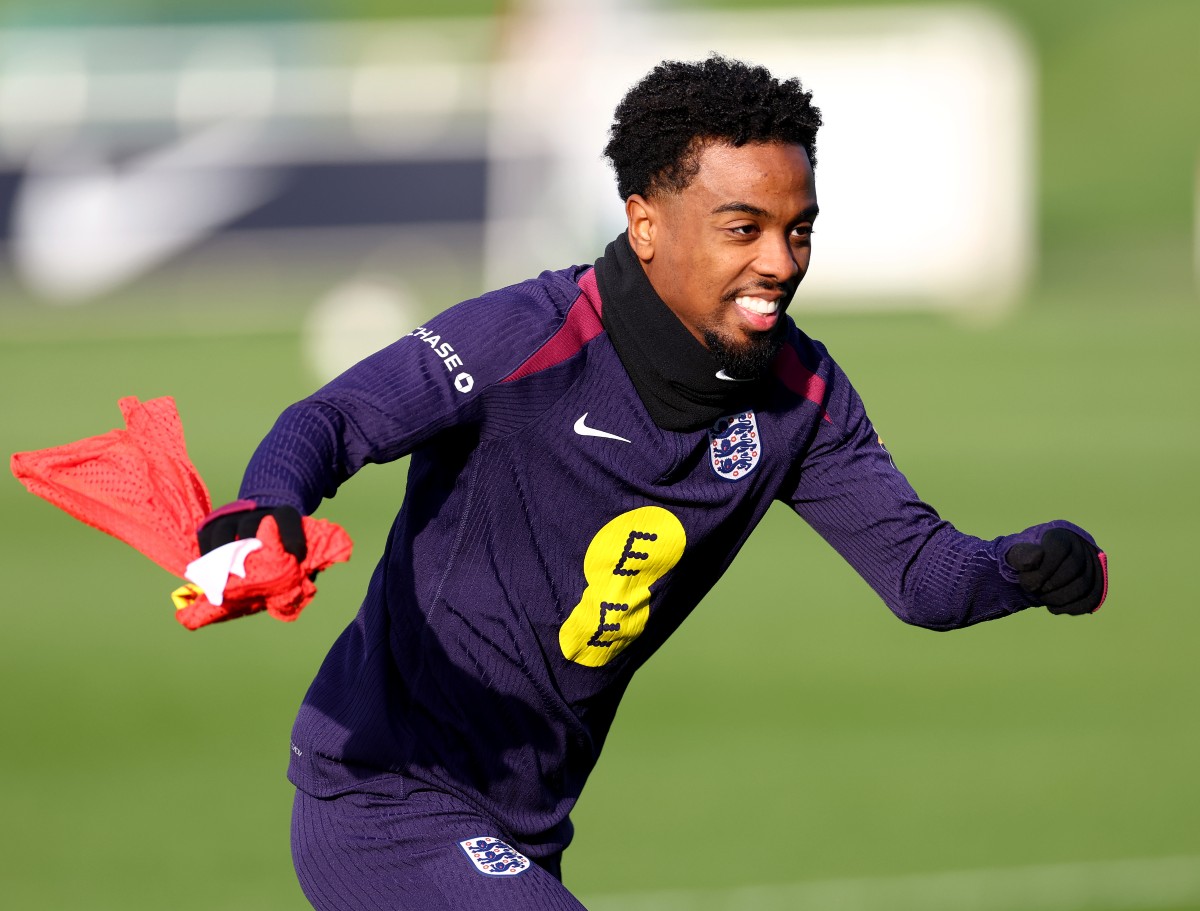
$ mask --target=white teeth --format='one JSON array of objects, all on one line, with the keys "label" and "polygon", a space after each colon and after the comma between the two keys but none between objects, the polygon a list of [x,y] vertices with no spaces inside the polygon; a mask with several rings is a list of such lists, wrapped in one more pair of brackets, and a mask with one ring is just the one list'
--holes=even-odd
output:
[{"label": "white teeth", "polygon": [[739,306],[756,313],[764,315],[770,315],[778,312],[778,301],[769,301],[750,296],[744,296],[736,298],[735,303]]}]

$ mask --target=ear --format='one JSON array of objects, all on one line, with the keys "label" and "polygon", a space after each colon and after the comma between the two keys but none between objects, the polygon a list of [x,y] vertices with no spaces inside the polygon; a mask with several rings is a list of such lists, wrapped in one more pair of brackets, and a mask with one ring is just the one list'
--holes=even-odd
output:
[{"label": "ear", "polygon": [[628,226],[628,238],[633,251],[644,264],[648,264],[653,258],[658,222],[660,214],[653,201],[634,193],[625,202]]}]

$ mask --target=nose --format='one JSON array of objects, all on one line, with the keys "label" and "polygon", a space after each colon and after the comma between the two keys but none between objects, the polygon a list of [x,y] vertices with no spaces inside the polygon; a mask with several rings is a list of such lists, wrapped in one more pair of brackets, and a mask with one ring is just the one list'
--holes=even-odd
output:
[{"label": "nose", "polygon": [[763,235],[755,265],[756,269],[763,277],[783,285],[795,282],[802,273],[802,267],[797,254],[801,252],[794,248],[787,236]]}]

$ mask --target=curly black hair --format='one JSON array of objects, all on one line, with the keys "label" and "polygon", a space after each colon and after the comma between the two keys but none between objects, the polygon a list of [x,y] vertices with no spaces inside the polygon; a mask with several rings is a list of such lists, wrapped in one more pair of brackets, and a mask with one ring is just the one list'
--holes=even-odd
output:
[{"label": "curly black hair", "polygon": [[738,147],[751,142],[779,142],[802,145],[815,168],[815,135],[822,122],[819,109],[811,104],[811,92],[804,92],[799,79],[778,80],[766,69],[714,54],[698,62],[664,61],[630,89],[616,109],[605,152],[617,175],[618,192],[623,200],[634,194],[649,196],[657,192],[680,192],[698,173],[700,148],[708,141],[722,141]]}]

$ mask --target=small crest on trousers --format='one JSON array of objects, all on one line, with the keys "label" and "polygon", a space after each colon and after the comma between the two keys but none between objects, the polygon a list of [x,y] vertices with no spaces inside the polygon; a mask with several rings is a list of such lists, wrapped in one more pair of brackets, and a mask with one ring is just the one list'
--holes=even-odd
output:
[{"label": "small crest on trousers", "polygon": [[710,462],[715,473],[725,480],[736,481],[746,476],[758,464],[761,451],[761,443],[755,415],[752,409],[719,418],[708,432],[710,443]]},{"label": "small crest on trousers", "polygon": [[498,838],[490,836],[478,836],[458,843],[476,867],[481,873],[492,876],[508,876],[517,875],[530,867],[531,863],[529,859]]}]

